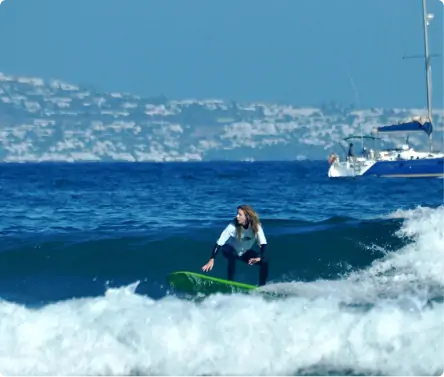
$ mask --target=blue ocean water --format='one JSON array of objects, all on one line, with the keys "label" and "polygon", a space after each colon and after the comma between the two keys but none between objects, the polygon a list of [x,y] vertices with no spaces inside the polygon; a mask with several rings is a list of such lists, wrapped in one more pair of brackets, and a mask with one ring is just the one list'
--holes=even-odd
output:
[{"label": "blue ocean water", "polygon": [[[303,161],[299,162],[272,162],[5,164],[0,165],[1,208],[0,283],[0,372],[6,375],[277,375],[324,374],[441,375],[444,370],[443,276],[444,228],[443,180],[364,178],[336,180],[327,179],[327,161]],[[269,283],[261,289],[287,293],[280,299],[268,300],[259,295],[214,295],[196,303],[169,289],[164,279],[171,271],[186,270],[199,272],[221,231],[235,215],[237,204],[250,203],[259,213],[269,245],[270,272]],[[238,265],[236,279],[256,285],[258,270],[254,266]],[[226,278],[226,261],[219,256],[210,275]]]}]

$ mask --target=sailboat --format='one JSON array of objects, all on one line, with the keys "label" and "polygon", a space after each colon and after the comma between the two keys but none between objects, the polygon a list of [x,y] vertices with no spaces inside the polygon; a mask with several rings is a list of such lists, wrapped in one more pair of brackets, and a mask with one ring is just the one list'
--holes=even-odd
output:
[{"label": "sailboat", "polygon": [[[398,148],[377,151],[373,149],[363,149],[362,155],[356,156],[350,152],[342,162],[337,154],[330,154],[328,176],[332,178],[363,176],[398,177],[444,177],[444,153],[432,152],[432,145],[433,124],[432,105],[431,64],[428,43],[428,27],[434,15],[427,13],[426,0],[422,0],[425,55],[427,98],[427,118],[416,117],[401,123],[377,127],[368,138],[375,140],[377,135],[396,133],[424,133],[428,136],[429,144],[429,151],[415,151],[406,138],[406,143]],[[362,140],[363,136],[354,136]]]}]

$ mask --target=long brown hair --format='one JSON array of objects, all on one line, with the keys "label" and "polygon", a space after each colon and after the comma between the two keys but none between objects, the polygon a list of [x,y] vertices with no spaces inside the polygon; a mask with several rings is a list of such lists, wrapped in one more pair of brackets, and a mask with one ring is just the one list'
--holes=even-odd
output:
[{"label": "long brown hair", "polygon": [[[254,233],[255,237],[257,237],[258,231],[261,224],[259,217],[255,210],[250,206],[245,204],[244,204],[237,207],[237,210],[242,209],[245,214],[250,225]],[[235,217],[234,222],[236,229],[237,238],[240,240],[241,239],[242,231],[242,225],[238,222],[236,218]]]}]

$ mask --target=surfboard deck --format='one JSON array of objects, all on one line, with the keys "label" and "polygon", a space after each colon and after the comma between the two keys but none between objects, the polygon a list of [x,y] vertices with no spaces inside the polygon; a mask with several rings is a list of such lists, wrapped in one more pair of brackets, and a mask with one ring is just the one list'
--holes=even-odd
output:
[{"label": "surfboard deck", "polygon": [[226,280],[197,273],[186,271],[179,271],[171,273],[167,277],[167,282],[172,288],[185,293],[192,294],[202,294],[207,295],[217,293],[247,293],[257,288],[257,286],[233,281]]}]

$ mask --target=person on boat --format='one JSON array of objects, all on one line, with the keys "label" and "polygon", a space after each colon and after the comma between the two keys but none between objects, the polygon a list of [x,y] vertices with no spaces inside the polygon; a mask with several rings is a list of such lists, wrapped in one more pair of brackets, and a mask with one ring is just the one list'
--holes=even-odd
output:
[{"label": "person on boat", "polygon": [[[268,277],[269,264],[265,254],[267,241],[258,215],[251,206],[245,205],[241,205],[237,207],[237,215],[222,232],[213,249],[210,259],[202,268],[203,272],[211,271],[214,265],[214,261],[217,254],[221,249],[223,255],[228,261],[228,266],[227,270],[228,280],[234,280],[237,259],[250,265],[259,265],[259,286],[265,285]],[[260,251],[258,252],[252,249],[256,242],[260,247]]]},{"label": "person on boat", "polygon": [[352,159],[354,156],[353,147],[353,143],[351,143],[349,144],[348,155],[348,159]]}]

